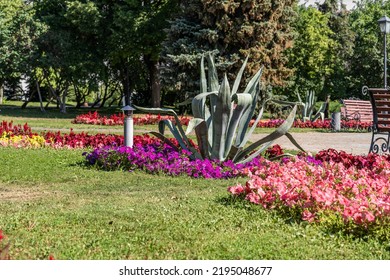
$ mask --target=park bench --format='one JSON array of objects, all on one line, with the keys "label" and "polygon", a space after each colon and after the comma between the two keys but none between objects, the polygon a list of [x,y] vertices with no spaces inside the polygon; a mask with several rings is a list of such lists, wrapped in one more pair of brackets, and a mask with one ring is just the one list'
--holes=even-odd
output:
[{"label": "park bench", "polygon": [[381,154],[390,152],[389,141],[390,143],[390,89],[386,88],[369,88],[365,85],[362,90],[365,95],[368,93],[370,98],[373,113],[372,118],[373,119],[372,136],[369,152],[377,153]]},{"label": "park bench", "polygon": [[353,120],[363,122],[372,122],[373,118],[373,114],[371,102],[368,100],[361,100],[346,99],[342,100],[343,105],[341,108],[341,115],[344,120]]}]

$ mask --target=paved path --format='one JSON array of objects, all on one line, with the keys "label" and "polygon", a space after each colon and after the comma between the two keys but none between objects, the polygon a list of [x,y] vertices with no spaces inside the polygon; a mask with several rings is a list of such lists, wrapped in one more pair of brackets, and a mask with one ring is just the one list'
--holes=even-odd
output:
[{"label": "paved path", "polygon": [[[317,152],[324,149],[333,148],[337,150],[342,150],[348,153],[351,153],[357,155],[367,154],[371,140],[371,133],[355,133],[331,132],[329,133],[313,132],[301,133],[291,133],[296,140],[306,151],[311,152]],[[282,148],[287,149],[292,149],[296,150],[296,148],[287,137],[283,136],[275,141],[274,144],[279,144]],[[256,134],[251,137],[250,141],[254,141],[263,137],[268,134]]]}]

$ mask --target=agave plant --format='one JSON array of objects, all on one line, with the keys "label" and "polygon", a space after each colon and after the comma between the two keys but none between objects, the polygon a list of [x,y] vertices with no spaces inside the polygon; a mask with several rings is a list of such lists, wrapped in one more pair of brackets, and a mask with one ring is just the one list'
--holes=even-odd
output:
[{"label": "agave plant", "polygon": [[302,117],[303,121],[309,120],[311,121],[315,121],[320,118],[324,121],[324,116],[327,105],[327,102],[323,102],[318,110],[314,116],[314,109],[317,99],[314,91],[308,91],[306,94],[306,99],[304,103],[303,103],[301,98],[299,94],[298,95],[299,102],[303,105],[302,108]]},{"label": "agave plant", "polygon": [[299,93],[297,93],[298,98],[299,102],[292,102],[288,101],[274,100],[275,103],[286,105],[293,105],[298,104],[301,108],[301,112],[302,120],[305,121],[312,121],[312,122],[317,120],[320,118],[324,121],[325,111],[328,103],[329,97],[328,97],[327,101],[322,103],[318,111],[314,114],[315,105],[316,105],[317,98],[314,91],[307,91],[305,99],[305,102],[303,102],[301,97]]},{"label": "agave plant", "polygon": [[[201,58],[201,74],[200,93],[192,99],[192,109],[194,118],[190,120],[189,124],[185,133],[174,110],[161,108],[145,108],[134,106],[134,108],[150,113],[174,115],[176,122],[176,127],[170,120],[162,120],[159,124],[159,132],[150,132],[172,146],[175,147],[164,134],[165,126],[169,129],[183,149],[189,150],[194,158],[207,158],[221,161],[230,160],[239,163],[248,162],[257,156],[266,149],[279,137],[286,135],[298,149],[303,150],[288,131],[292,126],[298,106],[294,107],[283,124],[269,135],[248,145],[248,141],[263,114],[265,101],[263,102],[259,99],[260,89],[260,80],[262,73],[262,68],[252,77],[243,92],[237,92],[249,57],[247,57],[237,75],[232,88],[231,89],[225,73],[221,85],[219,82],[213,56],[209,53],[206,58],[208,65],[207,78],[205,67],[205,57]],[[195,130],[199,151],[192,145],[187,135]],[[258,103],[262,103],[257,117],[249,131],[248,129]]]}]

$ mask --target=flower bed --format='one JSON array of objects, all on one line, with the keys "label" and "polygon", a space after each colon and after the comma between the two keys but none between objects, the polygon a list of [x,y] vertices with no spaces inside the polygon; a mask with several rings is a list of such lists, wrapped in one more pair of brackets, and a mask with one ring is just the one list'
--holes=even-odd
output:
[{"label": "flower bed", "polygon": [[[90,112],[76,116],[72,123],[79,124],[108,125],[123,125],[123,121],[124,115],[121,113],[112,115],[108,117],[99,115],[97,111],[93,112]],[[307,121],[296,120],[293,125],[293,127],[298,128],[302,128],[331,129],[331,120],[318,120],[313,122]],[[139,125],[158,124],[159,120],[168,119],[175,122],[174,118],[169,116],[153,115],[149,114],[141,117],[134,116],[133,119],[135,125]],[[340,126],[346,129],[351,129],[368,130],[371,124],[367,122],[361,122],[352,120],[348,121],[342,120]],[[271,119],[258,122],[256,127],[263,128],[276,128],[280,126],[285,120],[279,119]],[[188,117],[180,117],[180,121],[182,125],[188,125],[190,118]],[[250,126],[254,125],[254,120],[251,120]]]},{"label": "flower bed", "polygon": [[[295,120],[293,126],[295,128],[300,128],[323,129],[331,129],[331,120],[328,119],[323,121],[322,120],[310,121]],[[346,121],[341,119],[341,127],[345,129],[352,129],[367,130],[371,127],[371,123],[367,122],[363,122],[352,120]],[[284,121],[280,119],[272,119],[270,120],[260,121],[257,125],[257,127],[266,128],[275,128],[280,126]],[[254,120],[251,120],[251,126],[254,122]]]},{"label": "flower bed", "polygon": [[343,152],[337,153],[333,150],[321,151],[314,160],[310,162],[306,158],[298,157],[285,160],[281,163],[275,162],[269,162],[251,169],[248,180],[245,185],[237,185],[229,187],[228,191],[235,197],[244,199],[268,209],[277,209],[297,214],[303,220],[310,222],[325,222],[331,219],[340,219],[346,224],[358,225],[364,228],[371,226],[390,222],[390,190],[389,186],[390,172],[390,156],[369,155],[368,157],[350,155]]},{"label": "flower bed", "polygon": [[214,178],[223,179],[235,177],[248,174],[250,168],[260,165],[263,160],[261,157],[255,159],[251,162],[246,164],[235,164],[230,161],[221,162],[209,160],[191,160],[188,153],[185,151],[178,152],[171,147],[158,141],[152,143],[144,144],[140,143],[134,144],[133,148],[125,147],[119,147],[107,146],[102,148],[98,148],[89,153],[84,153],[86,160],[89,165],[93,165],[99,169],[104,170],[124,170],[129,171],[142,170],[148,173],[157,174],[163,174],[175,176],[184,174],[196,178]]},{"label": "flower bed", "polygon": [[[106,125],[110,126],[115,125],[123,125],[124,119],[124,114],[122,113],[112,115],[108,117],[102,116],[96,111],[94,112],[89,112],[85,114],[78,115],[71,123],[80,124]],[[140,125],[157,124],[161,120],[168,119],[175,123],[175,119],[169,116],[153,115],[149,114],[142,116],[134,116],[133,119],[135,125]],[[190,118],[186,117],[179,117],[180,121],[182,125],[188,125]]]},{"label": "flower bed", "polygon": [[[10,146],[18,148],[38,148],[42,147],[65,148],[84,148],[89,147],[93,148],[98,147],[102,147],[108,145],[123,145],[124,141],[124,137],[120,135],[104,134],[100,134],[90,135],[84,132],[76,133],[71,129],[70,133],[52,132],[33,133],[28,125],[15,125],[11,122],[7,122],[3,121],[0,127],[0,146]],[[142,136],[135,136],[135,141],[149,141],[149,138]]]},{"label": "flower bed", "polygon": [[[0,128],[0,146],[10,146],[18,148],[38,148],[42,147],[63,148],[67,148],[71,149],[76,148],[101,148],[107,146],[112,146],[116,147],[124,145],[124,139],[123,135],[107,134],[97,134],[91,135],[85,132],[75,133],[71,128],[70,133],[53,132],[49,131],[38,134],[32,132],[30,127],[27,124],[23,125],[15,125],[11,122],[2,122],[2,126]],[[162,144],[160,140],[147,134],[135,135],[133,138],[134,145],[148,145],[156,143]],[[176,139],[170,139],[171,143],[178,145]],[[195,142],[191,143],[196,147]]]}]

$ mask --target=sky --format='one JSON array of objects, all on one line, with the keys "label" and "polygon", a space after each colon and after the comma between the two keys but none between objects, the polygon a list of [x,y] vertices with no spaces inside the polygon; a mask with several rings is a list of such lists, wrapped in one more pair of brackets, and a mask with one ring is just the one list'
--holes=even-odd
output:
[{"label": "sky", "polygon": [[[343,2],[347,7],[347,9],[352,9],[354,6],[354,0],[344,0]],[[299,0],[299,3],[303,4],[303,3],[307,2],[309,4],[316,4],[314,3],[319,2],[321,3],[325,1],[321,0]]]}]

